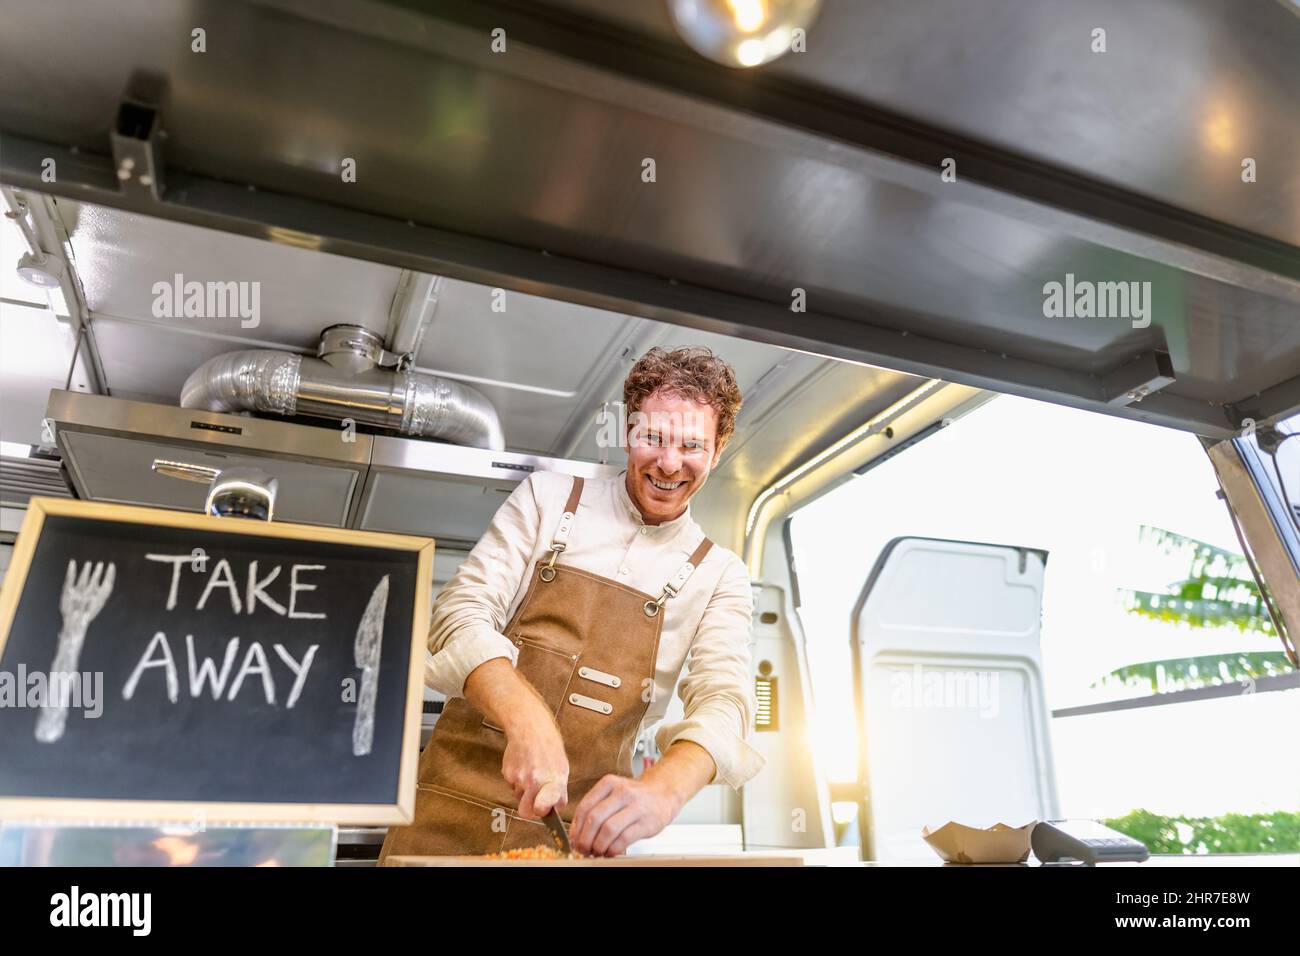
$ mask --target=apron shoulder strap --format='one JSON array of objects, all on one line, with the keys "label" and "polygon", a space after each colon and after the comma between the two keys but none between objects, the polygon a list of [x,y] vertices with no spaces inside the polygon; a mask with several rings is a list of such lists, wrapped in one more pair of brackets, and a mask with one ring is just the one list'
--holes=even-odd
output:
[{"label": "apron shoulder strap", "polygon": [[551,549],[555,551],[564,551],[566,543],[576,517],[576,511],[584,484],[584,478],[574,475],[570,493],[565,505],[563,513],[558,523],[552,538]]},{"label": "apron shoulder strap", "polygon": [[686,561],[669,581],[665,583],[663,591],[657,601],[646,601],[645,609],[647,616],[655,616],[669,598],[674,597],[683,589],[687,581],[713,546],[711,539],[705,537]]},{"label": "apron shoulder strap", "polygon": [[550,547],[551,554],[549,560],[540,572],[542,579],[549,582],[555,578],[554,564],[557,557],[567,546],[567,539],[576,518],[576,511],[584,484],[584,479],[579,476],[573,476],[571,489],[562,515],[553,534]]},{"label": "apron shoulder strap", "polygon": [[576,513],[576,509],[579,502],[584,485],[584,479],[579,476],[572,476],[572,485],[570,493],[565,506],[565,513]]},{"label": "apron shoulder strap", "polygon": [[682,575],[680,584],[676,584],[676,577],[674,581],[677,590],[681,590],[690,575],[700,564],[713,546],[711,539],[705,537],[688,559],[685,565],[679,570],[678,575]]}]

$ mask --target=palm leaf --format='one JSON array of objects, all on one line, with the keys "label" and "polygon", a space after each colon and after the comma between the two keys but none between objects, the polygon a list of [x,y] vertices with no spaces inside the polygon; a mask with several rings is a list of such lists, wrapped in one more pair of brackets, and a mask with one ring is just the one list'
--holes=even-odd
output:
[{"label": "palm leaf", "polygon": [[1183,556],[1189,563],[1189,578],[1203,578],[1212,570],[1223,576],[1248,580],[1252,579],[1248,563],[1243,555],[1193,538],[1163,529],[1144,525],[1139,530],[1139,540],[1152,544],[1166,554]]},{"label": "palm leaf", "polygon": [[1091,686],[1120,684],[1132,688],[1147,688],[1156,693],[1252,681],[1259,678],[1280,675],[1291,671],[1291,666],[1284,652],[1234,652],[1232,653],[1151,661],[1132,664],[1109,672]]},{"label": "palm leaf", "polygon": [[1149,619],[1182,624],[1195,628],[1231,627],[1243,632],[1259,633],[1270,636],[1274,634],[1273,626],[1256,589],[1252,600],[1231,601],[1203,597],[1207,589],[1197,582],[1183,581],[1172,586],[1173,594],[1130,590],[1124,591],[1126,608],[1129,612]]},{"label": "palm leaf", "polygon": [[[1138,539],[1187,561],[1187,577],[1171,584],[1164,593],[1122,589],[1126,611],[1141,617],[1196,629],[1234,629],[1244,634],[1275,635],[1275,630],[1258,587],[1243,556],[1199,540],[1151,526],[1141,526]],[[1241,682],[1289,672],[1292,668],[1284,652],[1242,652],[1193,656],[1135,663],[1113,670],[1091,685],[1095,687],[1117,683],[1130,687],[1147,687],[1156,693]]]}]

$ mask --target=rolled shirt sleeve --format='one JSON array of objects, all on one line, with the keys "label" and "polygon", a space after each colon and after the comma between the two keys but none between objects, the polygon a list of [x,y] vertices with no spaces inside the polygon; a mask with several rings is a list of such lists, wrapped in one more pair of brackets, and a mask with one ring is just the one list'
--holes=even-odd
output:
[{"label": "rolled shirt sleeve", "polygon": [[678,740],[688,740],[704,748],[714,760],[716,771],[712,783],[725,783],[738,790],[761,770],[766,761],[746,740],[754,721],[757,708],[749,646],[752,625],[753,595],[744,563],[736,558],[721,578],[707,606],[688,655],[686,675],[679,682],[678,693],[684,705],[684,720],[662,725],[656,733],[656,743],[661,753]]},{"label": "rolled shirt sleeve", "polygon": [[539,532],[540,514],[533,474],[528,475],[498,509],[488,528],[433,602],[428,644],[431,655],[426,661],[425,684],[448,697],[463,696],[465,680],[474,669],[492,658],[503,657],[516,664],[517,648],[501,631],[534,551]]}]

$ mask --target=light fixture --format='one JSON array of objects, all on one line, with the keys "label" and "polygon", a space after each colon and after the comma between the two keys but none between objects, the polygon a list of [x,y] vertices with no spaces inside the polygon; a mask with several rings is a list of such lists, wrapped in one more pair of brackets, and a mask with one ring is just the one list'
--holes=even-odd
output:
[{"label": "light fixture", "polygon": [[16,269],[19,277],[31,284],[48,291],[59,287],[62,273],[62,265],[56,258],[43,254],[36,255],[28,251],[20,257]]},{"label": "light fixture", "polygon": [[817,13],[822,0],[666,0],[670,16],[677,31],[696,52],[717,62],[734,67],[754,67],[771,61],[790,51],[793,46],[802,49],[795,39],[804,34]]},{"label": "light fixture", "polygon": [[67,319],[71,315],[63,289],[63,280],[65,269],[62,261],[56,257],[42,253],[38,254],[29,252],[20,257],[16,269],[18,276],[26,282],[45,291],[49,308],[58,318]]}]

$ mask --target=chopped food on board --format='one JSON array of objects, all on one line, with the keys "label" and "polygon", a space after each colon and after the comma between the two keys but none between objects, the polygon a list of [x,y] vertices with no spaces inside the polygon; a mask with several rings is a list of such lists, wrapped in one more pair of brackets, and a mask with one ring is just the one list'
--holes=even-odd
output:
[{"label": "chopped food on board", "polygon": [[519,860],[579,859],[583,858],[581,854],[574,852],[566,854],[551,846],[539,845],[534,847],[513,849],[485,855],[486,859]]}]

